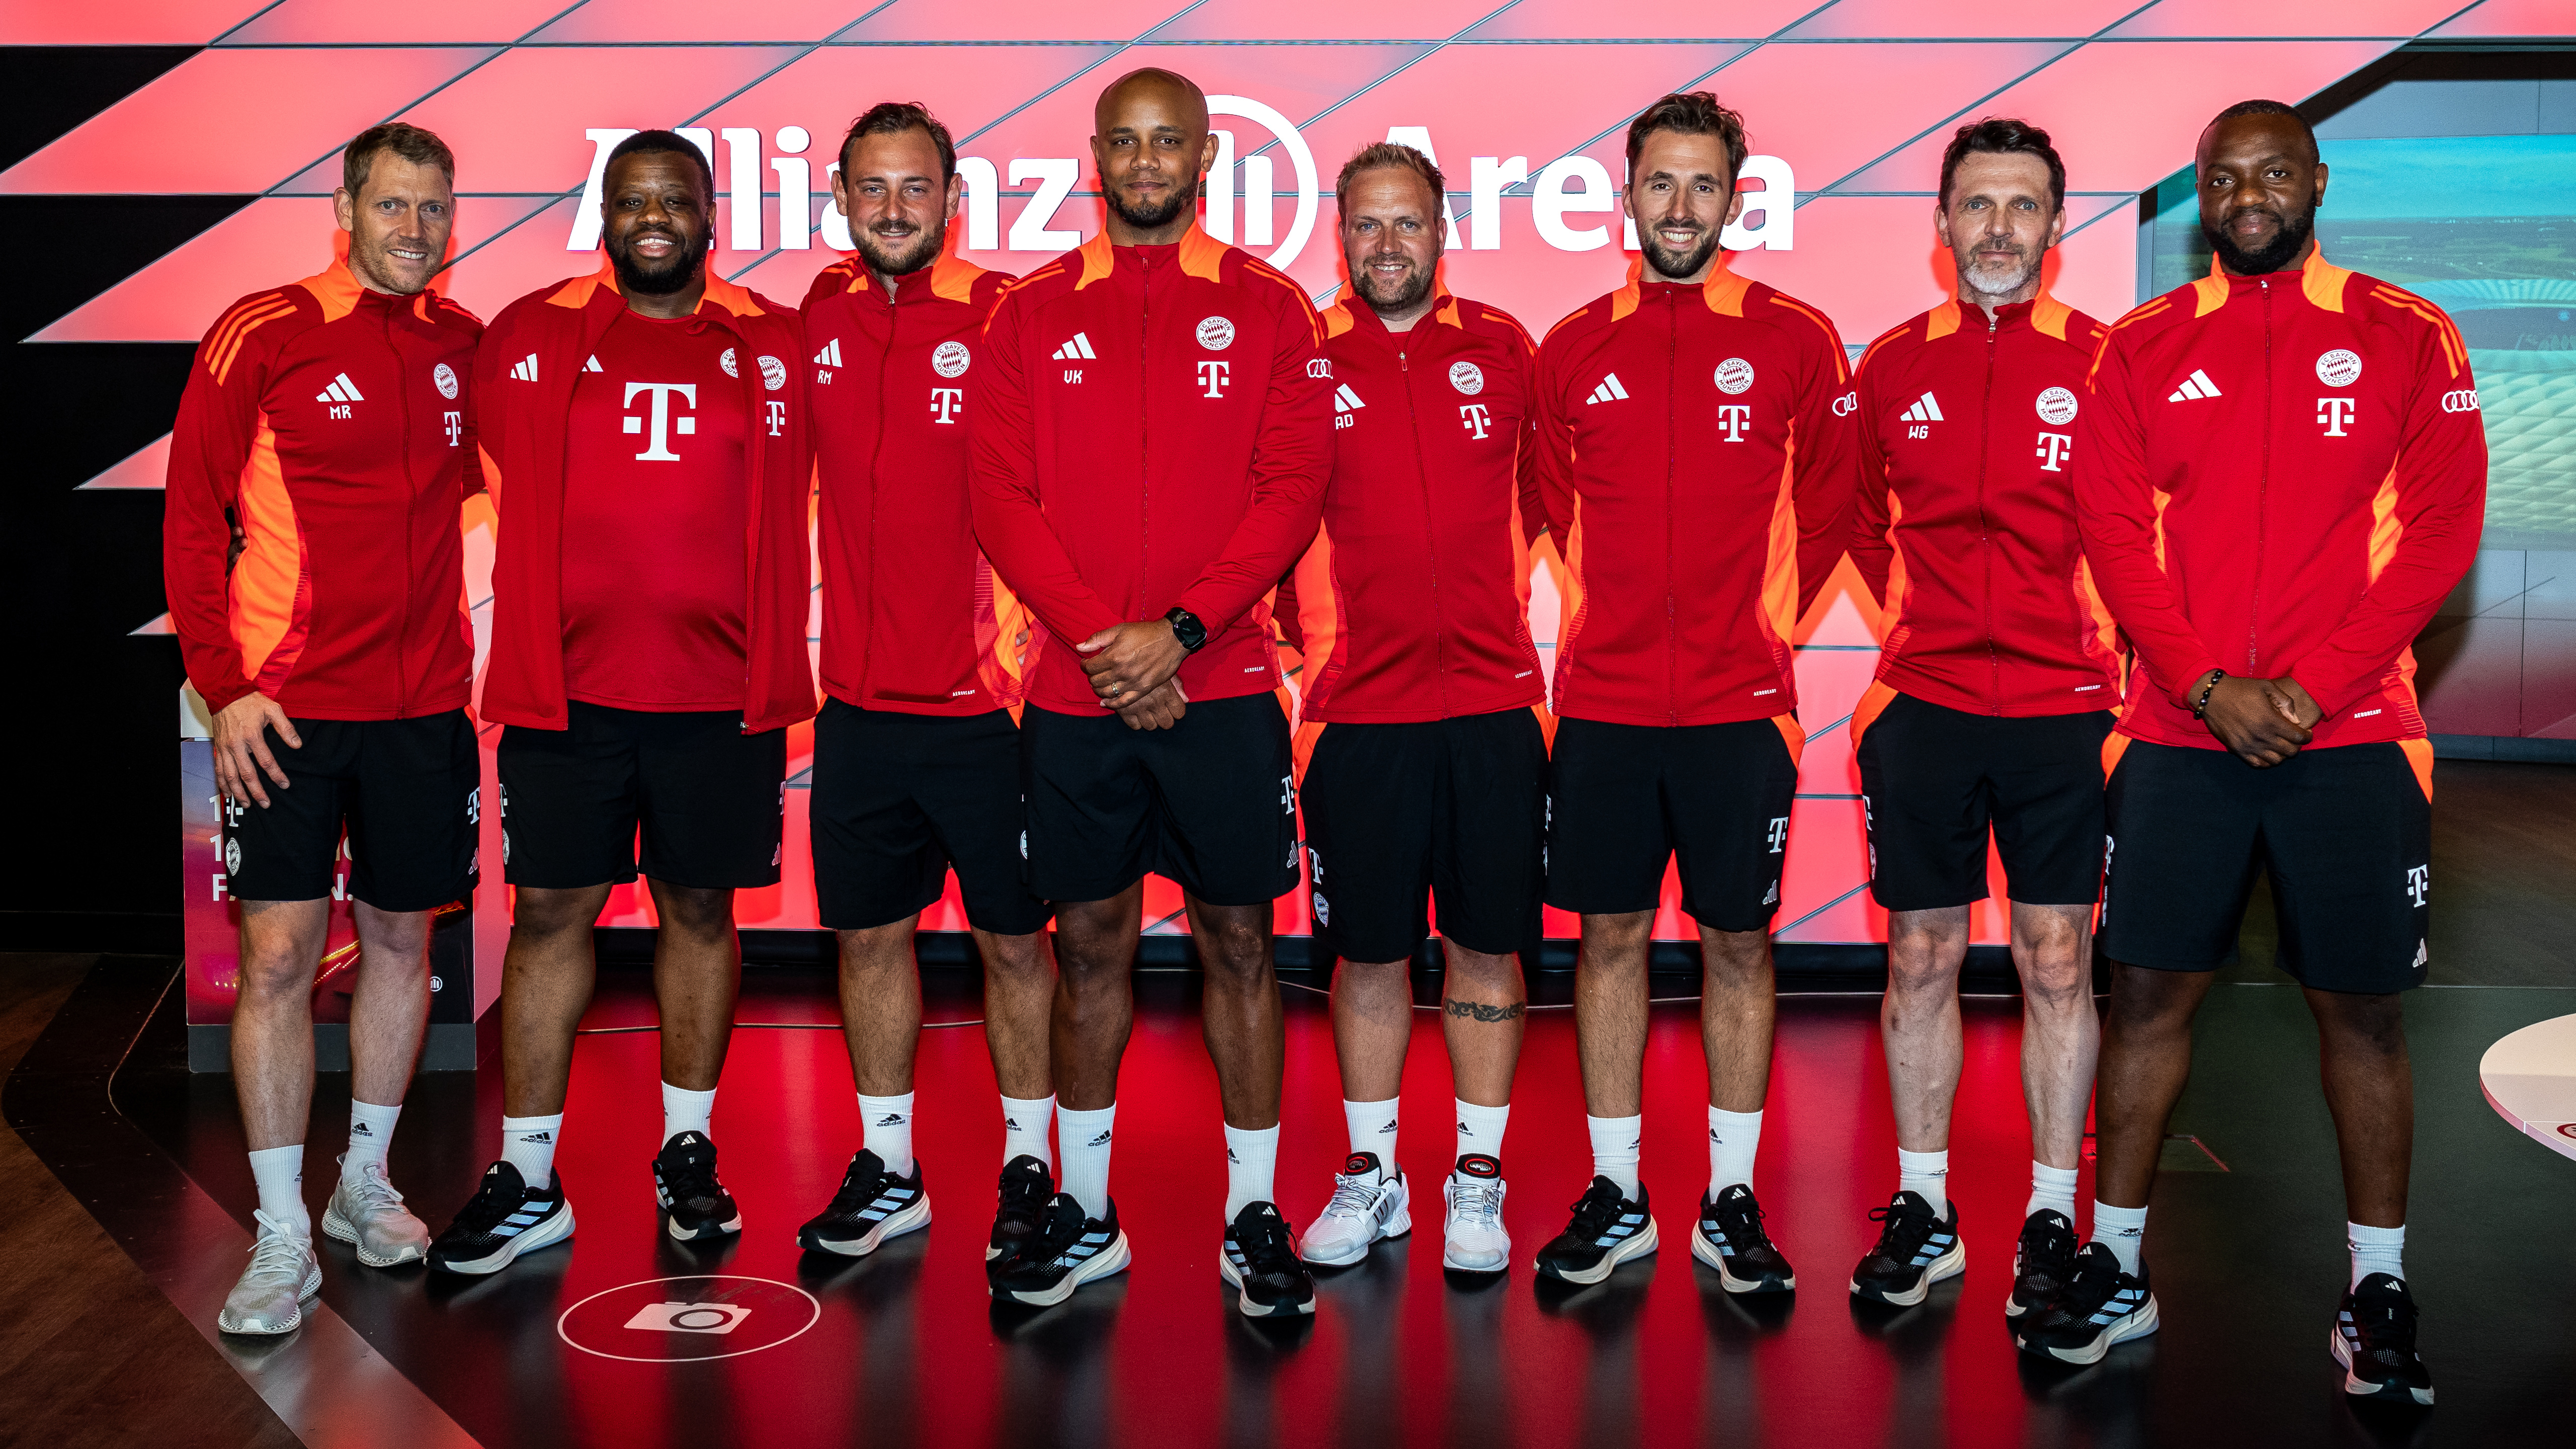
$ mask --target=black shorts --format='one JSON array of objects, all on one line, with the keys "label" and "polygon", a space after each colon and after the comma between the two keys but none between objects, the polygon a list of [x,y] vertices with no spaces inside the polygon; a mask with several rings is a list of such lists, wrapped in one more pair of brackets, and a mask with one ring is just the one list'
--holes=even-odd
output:
[{"label": "black shorts", "polygon": [[260,773],[271,805],[225,802],[223,852],[227,894],[244,901],[305,901],[333,896],[344,838],[349,859],[348,896],[385,912],[419,912],[469,898],[477,882],[480,770],[474,729],[464,709],[424,717],[366,721],[292,719],[303,747],[289,749],[271,726],[264,738],[291,785],[284,790]]},{"label": "black shorts", "polygon": [[[2278,922],[2278,965],[2304,986],[2335,992],[2385,995],[2424,984],[2429,965],[2430,748],[2421,741],[2340,746],[2303,751],[2276,767],[2257,769],[2224,750],[2185,748],[2127,740],[2110,775],[2106,794],[2109,868],[2100,927],[2106,955],[2130,966],[2179,971],[2209,971],[2234,959],[2242,916],[2257,870],[2268,871]],[[2422,753],[2423,775],[2408,750]]]},{"label": "black shorts", "polygon": [[830,697],[817,718],[809,811],[819,924],[834,930],[865,930],[906,920],[939,900],[954,866],[970,926],[1001,935],[1025,935],[1043,928],[1051,911],[1026,888],[1018,730],[1004,709],[962,718],[866,710]]},{"label": "black shorts", "polygon": [[568,890],[635,880],[638,874],[637,835],[642,834],[641,873],[665,884],[697,888],[760,888],[780,881],[787,730],[745,734],[739,711],[650,713],[574,701],[569,702],[567,730],[507,726],[497,753],[503,806],[505,879],[514,886]]},{"label": "black shorts", "polygon": [[1667,862],[1677,857],[1684,909],[1703,927],[1725,933],[1766,929],[1776,912],[1797,770],[1781,725],[1770,719],[1697,726],[1653,727],[1567,719],[1558,723],[1551,772],[1547,905],[1578,914],[1619,914],[1656,909]]},{"label": "black shorts", "polygon": [[1435,897],[1441,936],[1471,951],[1500,956],[1535,948],[1540,938],[1546,815],[1547,745],[1539,720],[1526,708],[1424,723],[1336,723],[1323,726],[1313,745],[1302,787],[1315,938],[1338,956],[1365,963],[1407,960],[1429,932],[1425,893]]},{"label": "black shorts", "polygon": [[1299,875],[1290,735],[1275,694],[1188,703],[1183,718],[1168,730],[1133,730],[1110,712],[1080,717],[1028,706],[1021,725],[1022,788],[1027,801],[1029,888],[1043,900],[1084,902],[1114,898],[1149,872],[1164,875],[1206,905],[1241,906],[1271,901],[1295,888]]},{"label": "black shorts", "polygon": [[1868,727],[1856,746],[1871,855],[1873,897],[1888,911],[1915,911],[1964,906],[1987,897],[1988,830],[2006,871],[2010,900],[2035,905],[2092,905],[2099,897],[2103,863],[2101,746],[2114,721],[2108,710],[2018,719],[1965,713],[1899,693]]}]

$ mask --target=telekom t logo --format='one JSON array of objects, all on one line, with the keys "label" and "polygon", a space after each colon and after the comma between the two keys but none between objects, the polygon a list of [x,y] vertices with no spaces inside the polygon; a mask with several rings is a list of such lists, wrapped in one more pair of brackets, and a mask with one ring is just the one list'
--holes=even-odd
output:
[{"label": "telekom t logo", "polygon": [[931,390],[931,406],[935,424],[953,424],[957,413],[962,410],[963,388],[937,387]]},{"label": "telekom t logo", "polygon": [[2420,908],[2424,905],[2429,891],[2429,866],[2416,866],[2407,869],[2407,888],[2412,906]]},{"label": "telekom t logo", "polygon": [[451,447],[461,447],[461,411],[443,411],[443,427]]},{"label": "telekom t logo", "polygon": [[1488,406],[1480,404],[1461,405],[1462,426],[1471,433],[1473,439],[1481,440],[1487,437],[1490,420]]},{"label": "telekom t logo", "polygon": [[[632,405],[639,393],[651,394],[648,450],[636,455],[639,461],[680,461],[679,455],[669,450],[668,437],[670,432],[669,395],[678,393],[685,407],[694,409],[696,384],[630,382],[626,386],[622,405]],[[623,419],[623,431],[629,435],[647,432],[645,418],[627,414]],[[684,413],[676,419],[676,431],[682,435],[694,435],[696,418]]]},{"label": "telekom t logo", "polygon": [[786,419],[786,404],[782,401],[772,401],[766,403],[767,436],[774,437],[783,436],[783,430]]},{"label": "telekom t logo", "polygon": [[2318,400],[2317,422],[2325,426],[2324,437],[2348,437],[2345,426],[2353,420],[2357,412],[2356,399],[2348,397],[2325,397]]},{"label": "telekom t logo", "polygon": [[1750,424],[1751,406],[1744,404],[1729,404],[1718,407],[1719,425],[1724,433],[1724,442],[1744,442],[1744,431]]},{"label": "telekom t logo", "polygon": [[1199,380],[1204,389],[1203,396],[1214,399],[1222,399],[1224,387],[1228,385],[1230,371],[1229,362],[1217,360],[1201,360],[1197,365]]},{"label": "telekom t logo", "polygon": [[2063,472],[2060,466],[2071,453],[2072,437],[2068,434],[2042,431],[2038,436],[2036,455],[2042,462],[2042,471]]}]

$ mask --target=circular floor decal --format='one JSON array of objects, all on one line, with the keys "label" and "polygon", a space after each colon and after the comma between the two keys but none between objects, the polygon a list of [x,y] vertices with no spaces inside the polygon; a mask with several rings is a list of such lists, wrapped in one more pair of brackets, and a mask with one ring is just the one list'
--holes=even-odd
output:
[{"label": "circular floor decal", "polygon": [[703,1275],[643,1280],[596,1293],[573,1304],[558,1318],[559,1337],[575,1348],[601,1357],[640,1362],[685,1362],[729,1358],[777,1346],[806,1332],[820,1318],[817,1300],[794,1285],[753,1277]]}]

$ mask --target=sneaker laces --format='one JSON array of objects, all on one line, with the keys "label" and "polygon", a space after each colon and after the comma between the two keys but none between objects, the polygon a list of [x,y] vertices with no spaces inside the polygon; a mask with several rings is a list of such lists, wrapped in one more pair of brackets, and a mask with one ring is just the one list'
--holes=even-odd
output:
[{"label": "sneaker laces", "polygon": [[1930,1212],[1892,1201],[1887,1207],[1870,1210],[1868,1220],[1883,1224],[1881,1236],[1872,1251],[1873,1256],[1900,1264],[1910,1264],[1938,1226],[1938,1222]]},{"label": "sneaker laces", "polygon": [[516,1212],[524,1199],[524,1193],[512,1193],[504,1184],[504,1180],[497,1171],[489,1171],[477,1193],[456,1216],[451,1232],[459,1230],[479,1236],[488,1234]]},{"label": "sneaker laces", "polygon": [[[714,1151],[710,1148],[702,1153],[693,1151],[662,1157],[659,1161],[666,1191],[674,1204],[710,1203],[724,1195],[717,1177]],[[845,1175],[844,1194],[851,1188]]]},{"label": "sneaker laces", "polygon": [[2392,1353],[2410,1359],[2415,1353],[2417,1321],[2410,1302],[2394,1293],[2375,1294],[2366,1299],[2356,1294],[2350,1310],[2362,1350],[2369,1354]]},{"label": "sneaker laces", "polygon": [[2020,1242],[2021,1258],[2018,1272],[2020,1276],[2040,1275],[2059,1285],[2067,1283],[2073,1275],[2081,1245],[2071,1230],[2059,1229],[2053,1224],[2027,1224]]},{"label": "sneaker laces", "polygon": [[1371,1215],[1376,1201],[1384,1189],[1386,1180],[1381,1178],[1373,1183],[1367,1174],[1337,1175],[1333,1193],[1321,1215],[1328,1218],[1364,1219]]},{"label": "sneaker laces", "polygon": [[1043,1223],[1046,1203],[1051,1194],[1050,1184],[1043,1176],[1036,1174],[1005,1173],[1000,1187],[998,1217],[1038,1225]]},{"label": "sneaker laces", "polygon": [[1503,1195],[1501,1181],[1474,1179],[1461,1181],[1452,1179],[1450,1204],[1452,1211],[1467,1219],[1470,1227],[1484,1231],[1500,1231],[1499,1216]]},{"label": "sneaker laces", "polygon": [[341,1187],[353,1208],[363,1214],[402,1209],[405,1202],[404,1195],[392,1186],[381,1165],[371,1163],[363,1167],[355,1179],[343,1178]]},{"label": "sneaker laces", "polygon": [[309,1240],[294,1234],[288,1224],[263,1212],[255,1211],[254,1215],[262,1230],[249,1251],[250,1265],[245,1277],[274,1276],[300,1278],[304,1262],[310,1251]]},{"label": "sneaker laces", "polygon": [[[883,1192],[886,1183],[894,1179],[881,1169],[873,1174],[863,1174],[855,1157],[831,1206],[831,1211],[837,1215],[860,1211]],[[675,1200],[687,1196],[713,1196],[715,1191],[714,1177],[711,1170],[702,1185],[684,1174],[671,1177],[669,1185]],[[703,1190],[685,1193],[681,1190],[684,1180],[690,1188]]]},{"label": "sneaker laces", "polygon": [[[1768,1215],[1748,1193],[1731,1200],[1720,1200],[1711,1205],[1709,1216],[1718,1226],[1720,1234],[1738,1246],[1768,1243],[1767,1234],[1762,1225]],[[1882,1220],[1885,1210],[1873,1210],[1869,1217],[1874,1221]]]},{"label": "sneaker laces", "polygon": [[1626,1201],[1614,1186],[1606,1191],[1595,1189],[1588,1190],[1571,1208],[1574,1215],[1568,1230],[1569,1234],[1590,1241],[1598,1241],[1617,1220]]},{"label": "sneaker laces", "polygon": [[1290,1230],[1284,1219],[1271,1215],[1256,1219],[1250,1232],[1237,1238],[1246,1262],[1255,1276],[1273,1281],[1298,1277],[1303,1271]]}]

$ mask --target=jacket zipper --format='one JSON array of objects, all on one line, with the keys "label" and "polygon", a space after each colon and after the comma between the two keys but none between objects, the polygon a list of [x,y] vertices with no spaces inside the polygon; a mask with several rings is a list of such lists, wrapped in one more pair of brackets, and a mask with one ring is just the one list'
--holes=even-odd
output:
[{"label": "jacket zipper", "polygon": [[400,401],[402,462],[405,488],[403,608],[396,650],[399,687],[398,718],[410,718],[413,700],[410,651],[413,606],[417,567],[413,552],[414,516],[420,504],[416,479],[409,381],[403,374],[402,355],[394,336],[395,308],[384,307],[384,343],[395,364],[396,392]]},{"label": "jacket zipper", "polygon": [[877,655],[876,604],[880,582],[877,571],[876,546],[882,455],[887,428],[887,383],[896,349],[900,318],[895,298],[888,294],[886,341],[881,353],[876,392],[876,417],[868,480],[867,536],[866,556],[868,585],[866,625],[861,635],[863,643],[862,673],[858,688],[862,698],[874,698],[869,691]]},{"label": "jacket zipper", "polygon": [[1986,497],[1991,451],[1991,412],[1999,327],[1997,317],[1989,313],[1985,380],[1980,411],[1980,438],[1976,495],[1983,571],[1983,607],[1989,653],[1992,712],[1999,717],[2003,713],[1999,655],[1994,618],[1994,590],[1993,579],[1995,546]]},{"label": "jacket zipper", "polygon": [[[1667,725],[1679,725],[1678,609],[1675,588],[1676,477],[1678,466],[1676,408],[1667,406],[1667,470],[1665,488],[1664,554],[1667,652]],[[1674,287],[1659,288],[1666,311],[1667,341],[1667,399],[1678,399],[1680,389],[1678,365],[1678,315],[1674,310]]]},{"label": "jacket zipper", "polygon": [[1437,537],[1428,463],[1421,437],[1418,408],[1411,388],[1408,348],[1400,339],[1397,348],[1401,385],[1405,395],[1425,524],[1424,545],[1426,582],[1430,595],[1430,614],[1434,630],[1435,686],[1439,694],[1443,719],[1448,715],[1447,685],[1449,672],[1445,656],[1445,629],[1442,625],[1437,563]]},{"label": "jacket zipper", "polygon": [[[1150,255],[1140,249],[1135,253],[1140,276],[1139,325],[1139,439],[1153,437],[1150,413],[1152,263]],[[1132,615],[1142,611],[1149,577],[1151,496],[1150,448],[1139,446],[1139,494],[1138,555],[1135,594],[1127,613]]]},{"label": "jacket zipper", "polygon": [[2269,280],[2267,276],[2258,283],[2262,298],[2264,398],[2262,412],[2262,438],[2257,500],[2257,537],[2252,598],[2249,612],[2247,667],[2249,673],[2259,674],[2259,636],[2264,562],[2268,528],[2268,484],[2273,408],[2272,322]]}]

